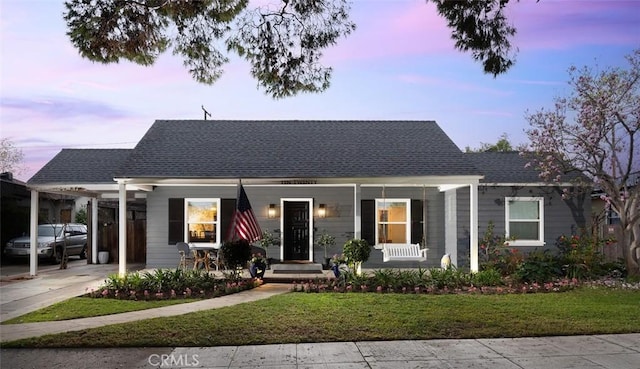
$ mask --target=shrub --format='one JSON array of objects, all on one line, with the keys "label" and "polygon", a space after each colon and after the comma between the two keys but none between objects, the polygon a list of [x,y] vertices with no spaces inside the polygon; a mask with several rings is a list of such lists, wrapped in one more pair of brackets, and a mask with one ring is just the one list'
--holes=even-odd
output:
[{"label": "shrub", "polygon": [[527,283],[534,282],[542,283],[552,281],[561,275],[561,270],[557,260],[548,250],[540,251],[536,250],[529,253],[522,263],[520,263],[515,272],[514,276],[518,281]]},{"label": "shrub", "polygon": [[158,269],[153,272],[146,272],[141,275],[137,272],[129,273],[122,277],[116,274],[110,275],[103,285],[99,289],[88,294],[89,297],[111,298],[135,300],[154,300],[192,297],[207,298],[237,292],[258,286],[261,282],[250,280],[234,280],[218,279],[213,275],[201,270],[192,270],[184,271],[180,269]]},{"label": "shrub", "polygon": [[428,284],[437,289],[456,289],[468,286],[470,285],[472,279],[471,275],[460,270],[453,266],[450,268],[445,269],[437,268],[433,268],[429,270]]},{"label": "shrub", "polygon": [[489,221],[487,228],[482,238],[479,242],[479,249],[480,265],[482,270],[490,269],[494,269],[498,271],[504,276],[510,275],[515,272],[523,257],[519,250],[509,247],[508,241],[514,239],[508,239],[503,236],[494,234],[494,225],[492,221]]},{"label": "shrub", "polygon": [[362,263],[368,261],[371,251],[371,247],[366,240],[362,239],[351,239],[346,242],[343,247],[343,254],[346,259],[349,266],[359,274],[360,272],[360,268]]},{"label": "shrub", "polygon": [[226,266],[230,270],[235,270],[239,268],[244,268],[250,259],[251,257],[251,246],[247,240],[242,239],[234,241],[224,242],[220,250],[222,253],[222,257]]},{"label": "shrub", "polygon": [[487,286],[499,286],[504,284],[502,276],[500,272],[492,268],[482,270],[476,273],[472,276],[472,281],[473,285],[480,287]]},{"label": "shrub", "polygon": [[601,238],[583,231],[581,235],[561,236],[556,240],[556,245],[559,251],[559,257],[566,275],[568,278],[588,279],[607,274],[608,270],[602,268],[604,261],[604,256],[600,251],[602,246],[611,242],[611,240]]}]

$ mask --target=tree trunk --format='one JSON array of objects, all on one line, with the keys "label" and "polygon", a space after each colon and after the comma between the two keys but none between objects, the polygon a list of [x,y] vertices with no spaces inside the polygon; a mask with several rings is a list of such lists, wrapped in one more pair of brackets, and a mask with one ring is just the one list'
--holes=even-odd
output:
[{"label": "tree trunk", "polygon": [[623,236],[625,244],[623,249],[625,250],[625,258],[626,262],[627,272],[629,276],[640,276],[639,252],[640,250],[640,225],[628,225],[623,231]]}]

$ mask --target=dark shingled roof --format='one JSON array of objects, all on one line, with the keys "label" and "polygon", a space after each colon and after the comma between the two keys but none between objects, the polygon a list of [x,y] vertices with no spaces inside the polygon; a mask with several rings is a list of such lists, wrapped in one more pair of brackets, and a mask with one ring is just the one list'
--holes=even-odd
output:
[{"label": "dark shingled roof", "polygon": [[287,121],[157,120],[140,141],[118,173],[118,177],[224,178],[312,178],[477,175],[481,174],[434,121]]},{"label": "dark shingled roof", "polygon": [[125,161],[129,156],[132,150],[130,149],[63,149],[31,178],[27,183],[28,185],[68,183],[87,184],[104,183],[113,184],[116,171]]},{"label": "dark shingled roof", "polygon": [[[519,184],[534,183],[540,183],[544,182],[539,176],[533,165],[529,167],[524,166],[530,161],[525,157],[521,156],[519,152],[481,152],[477,153],[465,153],[464,155],[471,159],[471,162],[484,174],[485,178],[480,181],[483,183],[515,183]],[[561,180],[563,182],[568,182],[578,177],[578,173],[572,173],[564,176]]]}]

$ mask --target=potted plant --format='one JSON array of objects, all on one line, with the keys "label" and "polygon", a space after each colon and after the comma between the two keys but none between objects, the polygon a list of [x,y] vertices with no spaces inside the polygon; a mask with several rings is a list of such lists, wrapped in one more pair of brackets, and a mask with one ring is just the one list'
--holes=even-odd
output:
[{"label": "potted plant", "polygon": [[266,260],[261,253],[256,253],[258,254],[253,254],[250,263],[249,271],[252,278],[257,278],[262,279],[264,276],[267,264]]},{"label": "potted plant", "polygon": [[330,259],[327,254],[327,247],[335,245],[335,237],[331,235],[325,230],[323,230],[323,231],[320,235],[316,241],[317,245],[323,247],[324,251],[324,265],[328,267],[330,267],[331,266]]},{"label": "potted plant", "polygon": [[350,239],[344,244],[343,251],[346,260],[350,268],[355,271],[357,275],[361,275],[361,266],[363,262],[367,261],[370,255],[371,251],[371,247],[366,240],[360,239]]},{"label": "potted plant", "polygon": [[[262,238],[259,240],[261,247],[265,249],[265,255],[266,257],[267,249],[271,246],[278,246],[280,243],[280,241],[274,234],[267,230],[266,230],[262,232]],[[267,266],[271,265],[272,263],[272,258],[267,258]]]}]

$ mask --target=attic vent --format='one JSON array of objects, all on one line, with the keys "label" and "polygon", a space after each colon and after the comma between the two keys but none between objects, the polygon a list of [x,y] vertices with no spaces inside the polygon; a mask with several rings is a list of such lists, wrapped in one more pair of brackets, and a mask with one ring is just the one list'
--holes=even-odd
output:
[{"label": "attic vent", "polygon": [[309,179],[299,179],[295,180],[285,180],[281,181],[281,184],[285,185],[292,184],[297,184],[295,185],[302,184],[317,184],[317,180]]}]

